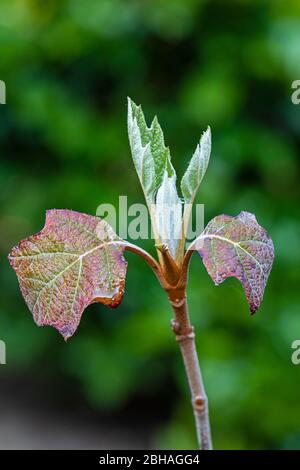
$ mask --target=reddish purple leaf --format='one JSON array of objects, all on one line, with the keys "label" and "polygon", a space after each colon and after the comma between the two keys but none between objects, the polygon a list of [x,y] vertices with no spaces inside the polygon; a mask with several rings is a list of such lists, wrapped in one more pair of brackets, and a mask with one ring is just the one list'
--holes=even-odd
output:
[{"label": "reddish purple leaf", "polygon": [[54,327],[67,339],[74,334],[79,324],[84,309],[91,303],[100,302],[111,307],[118,307],[123,297],[127,263],[123,256],[125,242],[117,236],[109,225],[100,218],[68,210],[52,210],[47,212],[45,226],[40,232],[20,242],[10,253],[9,260],[18,277],[21,290],[27,304],[38,326],[49,325]]},{"label": "reddish purple leaf", "polygon": [[210,221],[203,233],[195,242],[195,246],[202,258],[206,269],[217,286],[227,278],[233,276],[240,280],[244,288],[249,305],[252,314],[260,307],[268,277],[271,270],[274,257],[274,248],[272,240],[264,229],[258,224],[254,215],[247,212],[241,212],[238,216],[234,217],[226,215],[221,215],[216,217]]}]

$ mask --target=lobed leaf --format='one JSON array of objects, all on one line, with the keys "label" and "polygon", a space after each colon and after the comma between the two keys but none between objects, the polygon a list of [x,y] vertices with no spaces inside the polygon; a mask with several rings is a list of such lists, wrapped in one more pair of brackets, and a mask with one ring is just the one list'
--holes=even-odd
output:
[{"label": "lobed leaf", "polygon": [[250,308],[250,312],[253,313],[259,308],[263,297],[265,287],[272,267],[274,256],[274,248],[272,240],[264,229],[258,224],[254,215],[247,212],[241,212],[238,216],[234,217],[226,215],[221,215],[216,217],[210,221],[203,233],[195,242],[195,247],[201,256],[207,271],[217,286],[227,278],[233,276],[240,280],[244,288]]},{"label": "lobed leaf", "polygon": [[141,106],[138,106],[128,97],[128,132],[133,161],[143,189],[150,213],[153,230],[155,235],[156,243],[166,243],[174,257],[176,256],[176,249],[181,232],[181,219],[182,215],[181,204],[177,194],[176,183],[176,174],[172,165],[169,148],[165,146],[163,133],[156,117],[154,118],[150,127],[147,126]]},{"label": "lobed leaf", "polygon": [[156,192],[161,185],[163,181],[165,169],[170,177],[174,175],[175,171],[172,165],[169,148],[165,146],[163,133],[156,117],[153,120],[150,128],[147,126],[141,106],[138,106],[128,97],[128,131],[129,139],[133,160],[146,198],[150,203],[154,201],[154,196]]},{"label": "lobed leaf", "polygon": [[123,256],[125,242],[117,236],[107,222],[96,217],[69,210],[51,210],[47,212],[45,226],[40,232],[20,242],[18,246],[14,247],[9,256],[9,260],[18,277],[22,294],[38,326],[49,325],[54,327],[67,339],[74,334],[79,324],[83,312],[88,305],[95,302],[100,302],[111,307],[118,307],[123,297],[127,263]]},{"label": "lobed leaf", "polygon": [[150,144],[150,132],[146,124],[141,108],[136,106],[135,104],[128,99],[128,131],[129,139],[133,161],[142,187],[146,197],[150,203],[153,199],[153,194],[155,186],[155,166]]}]

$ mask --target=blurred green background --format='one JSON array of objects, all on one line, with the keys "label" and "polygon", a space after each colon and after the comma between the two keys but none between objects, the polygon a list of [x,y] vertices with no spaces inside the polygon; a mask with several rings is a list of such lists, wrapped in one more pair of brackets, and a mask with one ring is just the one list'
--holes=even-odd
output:
[{"label": "blurred green background", "polygon": [[[291,341],[300,339],[299,296],[300,270],[299,168],[300,138],[300,107],[291,103],[291,82],[300,78],[300,4],[298,0],[274,1],[250,0],[211,1],[189,0],[124,1],[118,0],[2,0],[0,6],[0,78],[7,84],[7,104],[0,107],[0,143],[1,147],[0,186],[1,293],[0,338],[7,343],[7,366],[0,366],[1,416],[6,409],[20,410],[12,420],[11,447],[26,438],[18,428],[21,420],[30,435],[31,410],[45,415],[39,434],[47,436],[47,414],[69,412],[63,426],[59,418],[56,423],[60,443],[72,446],[66,439],[75,419],[102,429],[106,447],[125,447],[126,432],[133,436],[128,445],[178,449],[196,448],[196,442],[189,396],[180,355],[169,326],[171,315],[166,298],[146,264],[132,254],[128,254],[129,267],[124,302],[116,311],[98,304],[87,308],[76,336],[66,344],[54,329],[36,327],[20,295],[16,277],[7,260],[7,252],[21,239],[40,230],[43,225],[46,208],[67,208],[94,214],[99,203],[117,203],[119,195],[128,195],[129,202],[143,202],[142,193],[131,161],[126,128],[126,95],[142,104],[148,121],[157,113],[180,178],[202,132],[211,125],[213,144],[210,165],[197,200],[204,204],[206,222],[220,213],[235,215],[242,210],[251,211],[274,238],[276,257],[261,309],[251,319],[241,285],[233,278],[219,287],[214,287],[199,258],[193,256],[190,275],[189,297],[191,316],[197,332],[197,344],[209,399],[214,443],[216,449],[300,449],[300,367],[291,363]],[[34,448],[37,444],[29,439],[23,444]],[[1,426],[2,442],[9,429]],[[153,250],[150,244],[141,241],[142,246]],[[105,444],[99,437],[98,446]]]}]

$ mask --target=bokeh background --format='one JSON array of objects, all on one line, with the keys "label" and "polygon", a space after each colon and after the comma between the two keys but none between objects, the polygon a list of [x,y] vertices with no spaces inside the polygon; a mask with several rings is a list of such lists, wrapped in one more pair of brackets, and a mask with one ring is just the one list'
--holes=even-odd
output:
[{"label": "bokeh background", "polygon": [[[275,240],[276,258],[260,311],[251,319],[241,285],[234,278],[215,288],[198,257],[192,258],[189,292],[191,316],[197,332],[197,344],[209,399],[214,443],[216,449],[300,449],[300,366],[291,364],[292,342],[300,337],[299,287],[300,279],[299,161],[300,147],[300,107],[291,103],[291,82],[300,78],[300,4],[298,0],[270,1],[130,0],[2,0],[0,6],[0,78],[7,84],[7,105],[0,105],[0,198],[1,282],[0,338],[7,344],[7,365],[0,367],[0,448],[197,448],[187,385],[179,352],[169,327],[171,313],[164,294],[144,261],[128,253],[129,268],[124,303],[114,311],[98,304],[87,308],[76,336],[66,344],[53,328],[37,328],[20,295],[17,280],[6,259],[12,245],[43,227],[46,208],[68,208],[93,214],[101,202],[117,204],[119,195],[127,195],[130,202],[143,202],[142,193],[131,160],[126,129],[126,96],[142,104],[148,120],[158,114],[180,178],[203,130],[210,124],[213,138],[211,162],[197,201],[205,204],[206,222],[219,213],[237,214],[242,210],[253,212]],[[153,250],[150,243],[140,242],[143,247]]]}]

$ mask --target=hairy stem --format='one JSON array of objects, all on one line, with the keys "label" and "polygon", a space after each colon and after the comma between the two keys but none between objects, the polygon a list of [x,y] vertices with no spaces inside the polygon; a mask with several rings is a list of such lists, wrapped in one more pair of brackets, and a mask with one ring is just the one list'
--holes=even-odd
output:
[{"label": "hairy stem", "polygon": [[198,440],[199,448],[203,450],[211,450],[212,446],[208,407],[208,402],[204,387],[203,381],[196,349],[194,328],[190,323],[185,293],[184,291],[180,296],[176,291],[169,291],[169,299],[174,312],[174,318],[171,323],[174,332],[181,351],[191,393],[191,397],[195,420]]}]

